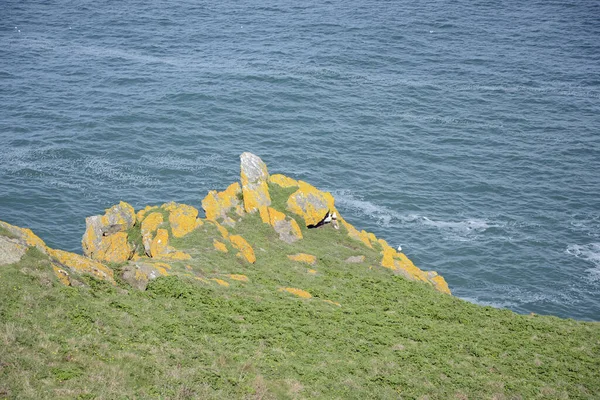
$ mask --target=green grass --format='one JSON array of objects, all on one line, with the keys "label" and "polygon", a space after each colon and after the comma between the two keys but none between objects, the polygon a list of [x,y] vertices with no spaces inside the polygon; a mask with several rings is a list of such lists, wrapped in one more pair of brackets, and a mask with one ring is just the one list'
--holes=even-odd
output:
[{"label": "green grass", "polygon": [[[226,255],[213,249],[213,238],[220,238],[217,228],[207,223],[183,238],[170,240],[170,244],[193,255],[192,261],[172,263],[174,275],[151,281],[146,292],[135,291],[118,279],[117,287],[88,276],[82,277],[85,287],[65,287],[59,284],[44,253],[31,248],[19,263],[0,267],[0,399],[442,399],[592,399],[600,397],[600,324],[535,315],[525,316],[505,310],[478,306],[435,291],[428,285],[410,282],[379,266],[379,248],[371,249],[330,227],[302,231],[305,239],[289,245],[278,240],[278,235],[256,215],[249,215],[229,231],[241,235],[253,246],[258,261],[251,265],[238,258],[229,243]],[[300,252],[312,254],[318,258],[314,266],[291,261],[285,256]],[[314,297],[305,300],[277,289],[290,286],[310,292]],[[230,283],[229,287],[198,281],[194,277],[223,279]],[[352,255],[365,255],[365,263],[349,264],[343,261]],[[245,274],[250,280],[242,283],[228,278],[227,274]],[[340,307],[321,300],[340,302]]]}]

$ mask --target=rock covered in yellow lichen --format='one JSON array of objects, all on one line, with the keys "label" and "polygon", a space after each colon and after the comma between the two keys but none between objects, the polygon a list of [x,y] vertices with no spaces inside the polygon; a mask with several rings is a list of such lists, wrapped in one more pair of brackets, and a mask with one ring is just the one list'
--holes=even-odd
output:
[{"label": "rock covered in yellow lichen", "polygon": [[133,247],[128,242],[128,236],[126,232],[117,232],[117,233],[104,237],[101,243],[101,245],[94,254],[94,259],[115,263],[122,263],[130,259],[133,253]]},{"label": "rock covered in yellow lichen", "polygon": [[147,213],[154,210],[158,209],[158,206],[152,206],[148,205],[143,209],[139,210],[136,215],[136,219],[137,223],[141,223],[145,218]]},{"label": "rock covered in yellow lichen", "polygon": [[213,241],[213,247],[217,250],[221,252],[226,253],[228,252],[227,246],[222,242],[215,239]]},{"label": "rock covered in yellow lichen", "polygon": [[382,248],[382,256],[381,265],[386,268],[390,269],[410,280],[415,280],[425,282],[432,285],[437,290],[443,293],[450,294],[450,291],[446,282],[443,277],[439,276],[435,271],[424,271],[415,266],[413,262],[404,254],[398,252],[390,246],[388,244],[385,240],[379,239],[378,241]]},{"label": "rock covered in yellow lichen", "polygon": [[227,225],[233,226],[236,222],[227,214],[231,211],[234,211],[238,215],[242,216],[244,212],[241,200],[242,191],[239,183],[236,182],[232,184],[225,190],[221,192],[214,191],[210,191],[202,201],[202,207],[205,212],[206,219],[212,221],[222,220]]},{"label": "rock covered in yellow lichen", "polygon": [[155,258],[167,259],[177,261],[182,261],[191,259],[191,256],[185,252],[179,251],[169,245],[169,237],[167,229],[158,229],[151,243],[150,248],[150,257]]},{"label": "rock covered in yellow lichen", "polygon": [[279,291],[285,291],[287,292],[295,295],[302,298],[312,298],[312,295],[308,292],[304,290],[296,288],[284,287],[286,288],[280,288]]},{"label": "rock covered in yellow lichen", "polygon": [[81,273],[89,273],[102,280],[105,280],[115,284],[113,276],[113,272],[111,269],[100,263],[83,256],[65,251],[47,248],[48,254],[51,258],[59,264],[76,272]]},{"label": "rock covered in yellow lichen", "polygon": [[197,219],[198,213],[197,209],[189,205],[172,203],[174,205],[170,208],[169,221],[172,233],[174,237],[179,238],[184,236],[193,231],[198,225]]},{"label": "rock covered in yellow lichen", "polygon": [[302,262],[306,263],[310,265],[314,265],[315,264],[317,259],[316,256],[304,253],[297,253],[299,254],[289,255],[287,256],[290,260],[298,262]]},{"label": "rock covered in yellow lichen", "polygon": [[300,228],[294,219],[271,207],[264,206],[259,208],[261,218],[263,222],[271,225],[278,234],[281,240],[287,243],[292,243],[303,238]]},{"label": "rock covered in yellow lichen", "polygon": [[158,212],[150,212],[141,222],[140,228],[142,236],[142,241],[145,251],[146,255],[151,256],[151,245],[154,238],[154,234],[158,228],[164,221],[162,213]]},{"label": "rock covered in yellow lichen", "polygon": [[279,185],[279,186],[284,188],[293,187],[297,187],[298,185],[298,181],[281,174],[274,174],[269,176],[269,182],[272,183]]},{"label": "rock covered in yellow lichen", "polygon": [[167,253],[168,245],[168,231],[165,229],[157,229],[156,234],[151,243],[150,250],[150,257],[157,258]]},{"label": "rock covered in yellow lichen", "polygon": [[213,278],[209,279],[215,282],[221,286],[225,287],[229,287],[230,285],[229,283],[221,279],[215,278]]},{"label": "rock covered in yellow lichen", "polygon": [[257,156],[249,152],[245,152],[240,156],[241,164],[241,170],[240,175],[242,187],[244,208],[246,212],[251,213],[256,211],[263,206],[269,206],[271,202],[268,186],[268,180],[269,176],[266,164]]},{"label": "rock covered in yellow lichen", "polygon": [[314,225],[321,221],[327,214],[327,212],[336,212],[333,196],[329,193],[320,191],[313,186],[303,181],[298,181],[298,190],[289,197],[286,205],[288,210],[300,216],[305,220],[305,226]]},{"label": "rock covered in yellow lichen", "polygon": [[255,263],[256,259],[254,251],[251,245],[242,237],[238,235],[229,235],[229,239],[233,247],[239,251],[237,256],[242,258],[246,260],[246,261],[250,263]]},{"label": "rock covered in yellow lichen", "polygon": [[354,239],[360,241],[370,248],[373,248],[371,243],[370,236],[365,230],[359,231],[353,226],[341,218],[341,222],[343,226],[347,229],[348,233],[349,236]]},{"label": "rock covered in yellow lichen", "polygon": [[145,290],[148,284],[148,282],[161,276],[167,276],[168,274],[167,270],[171,268],[168,264],[162,263],[155,263],[155,264],[140,262],[132,262],[125,266],[121,271],[121,278],[133,287],[141,290]]},{"label": "rock covered in yellow lichen", "polygon": [[43,240],[33,233],[30,229],[26,228],[22,228],[17,226],[12,225],[3,221],[0,221],[0,227],[7,231],[10,235],[13,240],[22,246],[26,247],[30,247],[34,246],[44,253],[46,253],[46,245]]},{"label": "rock covered in yellow lichen", "polygon": [[84,254],[89,257],[97,260],[111,262],[123,262],[132,257],[133,249],[127,242],[127,236],[126,231],[132,227],[136,220],[136,216],[133,207],[125,202],[121,202],[107,210],[103,216],[93,216],[86,218],[86,229],[82,241],[82,246]]}]

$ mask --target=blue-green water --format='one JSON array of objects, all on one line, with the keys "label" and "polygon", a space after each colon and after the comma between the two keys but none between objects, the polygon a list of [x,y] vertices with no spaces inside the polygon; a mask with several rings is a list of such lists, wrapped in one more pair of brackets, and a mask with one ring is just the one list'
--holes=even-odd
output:
[{"label": "blue-green water", "polygon": [[506,2],[307,1],[213,2],[195,1],[2,1],[0,12],[0,219],[31,228],[52,246],[79,252],[86,218],[123,199],[137,207],[174,200],[198,206],[209,189],[221,189],[238,178],[240,153],[247,150],[262,156],[272,172],[282,172],[333,192],[344,216],[358,227],[372,231],[392,244],[402,244],[406,254],[422,269],[433,269],[445,276],[454,294],[470,301],[529,312],[600,321],[600,3],[591,0]]}]

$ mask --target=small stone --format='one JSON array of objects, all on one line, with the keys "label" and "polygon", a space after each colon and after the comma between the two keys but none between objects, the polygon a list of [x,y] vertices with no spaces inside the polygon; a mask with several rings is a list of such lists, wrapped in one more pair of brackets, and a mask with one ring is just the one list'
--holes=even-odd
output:
[{"label": "small stone", "polygon": [[290,255],[286,256],[289,257],[287,258],[293,261],[302,262],[306,263],[310,265],[314,265],[315,264],[317,260],[316,256],[304,253],[297,253],[299,254]]}]

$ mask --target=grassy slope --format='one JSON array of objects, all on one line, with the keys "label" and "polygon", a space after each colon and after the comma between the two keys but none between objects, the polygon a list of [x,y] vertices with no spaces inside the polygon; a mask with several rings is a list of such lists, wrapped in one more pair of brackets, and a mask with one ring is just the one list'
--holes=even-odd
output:
[{"label": "grassy slope", "polygon": [[[213,250],[211,238],[218,237],[215,227],[207,224],[185,237],[170,244],[189,251],[195,257],[188,263],[173,263],[173,271],[181,270],[196,276],[227,280],[229,288],[183,276],[164,277],[153,281],[146,292],[135,291],[122,284],[116,287],[86,277],[87,288],[62,287],[56,280],[44,255],[31,249],[20,263],[0,268],[0,398],[183,398],[350,398],[420,398],[437,399],[458,398],[597,398],[600,394],[600,324],[538,316],[520,316],[509,311],[477,306],[439,293],[426,285],[407,281],[378,266],[378,249],[370,250],[339,231],[324,229],[304,231],[305,239],[290,246],[281,242],[271,228],[254,215],[240,221],[232,231],[243,235],[254,247],[258,261],[250,266],[231,253],[225,254]],[[310,266],[288,260],[285,255],[304,251],[319,257],[316,266]],[[311,293],[314,297],[306,300],[276,289],[281,287],[298,287]],[[367,256],[364,264],[347,264],[342,260],[360,254]],[[227,278],[227,273],[248,275],[249,282],[240,282]],[[282,197],[274,196],[275,207],[282,209]],[[322,301],[323,298],[341,303],[341,307]]]}]

